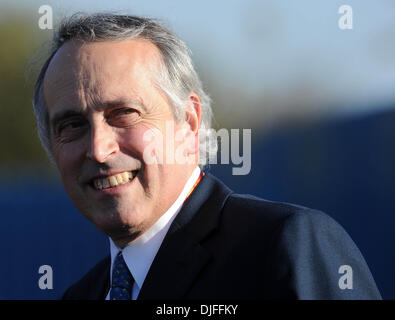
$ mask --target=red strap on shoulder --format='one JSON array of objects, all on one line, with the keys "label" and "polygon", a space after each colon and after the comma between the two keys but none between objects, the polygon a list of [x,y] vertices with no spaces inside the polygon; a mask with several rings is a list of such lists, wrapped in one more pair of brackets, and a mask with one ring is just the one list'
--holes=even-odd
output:
[{"label": "red strap on shoulder", "polygon": [[200,182],[202,178],[205,174],[202,169],[200,173],[200,174],[197,180],[189,192],[185,200],[184,199],[184,204],[185,202],[189,197],[190,195],[194,190]]}]

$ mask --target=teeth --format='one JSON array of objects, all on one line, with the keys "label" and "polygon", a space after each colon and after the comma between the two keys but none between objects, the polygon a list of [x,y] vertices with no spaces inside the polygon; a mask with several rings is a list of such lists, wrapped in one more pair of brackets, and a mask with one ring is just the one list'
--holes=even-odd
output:
[{"label": "teeth", "polygon": [[129,173],[131,172],[125,172],[121,173],[121,176],[122,180],[126,182],[129,181]]},{"label": "teeth", "polygon": [[111,176],[108,178],[110,183],[111,187],[117,186],[118,184],[117,180],[115,176]]},{"label": "teeth", "polygon": [[97,190],[98,188],[100,191],[103,187],[102,183],[100,179],[96,179],[94,182],[94,184]]},{"label": "teeth", "polygon": [[109,180],[107,179],[102,179],[102,182],[103,188],[109,188],[110,186]]},{"label": "teeth", "polygon": [[117,181],[118,184],[123,184],[124,182],[123,183],[123,179],[121,175],[122,174],[117,174],[115,177]]},{"label": "teeth", "polygon": [[133,177],[138,173],[135,171],[132,172],[124,172],[105,178],[103,178],[95,179],[93,183],[95,188],[99,190],[117,186],[128,182],[133,179]]}]

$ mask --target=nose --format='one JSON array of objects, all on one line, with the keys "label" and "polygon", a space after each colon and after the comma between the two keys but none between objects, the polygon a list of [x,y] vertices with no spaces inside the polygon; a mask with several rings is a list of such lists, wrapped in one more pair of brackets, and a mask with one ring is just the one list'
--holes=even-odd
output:
[{"label": "nose", "polygon": [[95,123],[91,125],[91,130],[90,143],[87,152],[87,158],[100,163],[104,163],[110,156],[116,154],[119,150],[119,146],[115,134],[109,124],[101,122],[103,123]]}]

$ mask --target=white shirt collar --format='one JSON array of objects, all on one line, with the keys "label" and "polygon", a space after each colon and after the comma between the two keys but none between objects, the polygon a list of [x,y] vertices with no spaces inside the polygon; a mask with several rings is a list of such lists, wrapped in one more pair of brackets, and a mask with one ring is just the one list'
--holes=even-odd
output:
[{"label": "white shirt collar", "polygon": [[[141,288],[152,263],[172,222],[181,208],[184,202],[200,175],[200,168],[196,167],[188,180],[179,196],[173,204],[158,220],[153,226],[137,239],[129,244],[122,250],[125,261],[135,281],[135,285],[138,286],[137,290],[138,292]],[[109,238],[110,243],[111,261],[111,266],[110,279],[112,282],[112,273],[113,263],[117,254],[120,250],[115,244],[111,238]]]}]

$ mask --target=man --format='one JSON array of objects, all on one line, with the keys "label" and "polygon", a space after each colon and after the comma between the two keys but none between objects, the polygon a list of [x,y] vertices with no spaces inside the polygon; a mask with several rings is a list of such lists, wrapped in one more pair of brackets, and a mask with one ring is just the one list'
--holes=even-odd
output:
[{"label": "man", "polygon": [[210,100],[203,90],[185,44],[169,31],[151,20],[127,15],[96,14],[92,15],[75,15],[63,22],[55,36],[53,49],[37,80],[34,101],[39,135],[44,147],[59,169],[66,191],[80,212],[102,232],[109,236],[111,255],[100,262],[64,294],[65,299],[336,299],[379,299],[380,295],[368,268],[358,249],[343,229],[325,214],[303,207],[235,194],[216,178],[200,169],[198,164],[204,162],[213,150],[207,149],[204,134],[211,125]]}]

